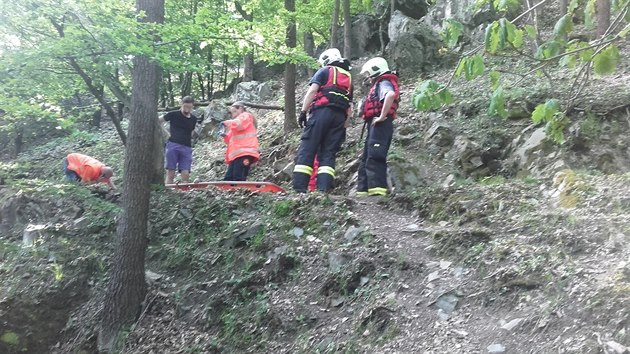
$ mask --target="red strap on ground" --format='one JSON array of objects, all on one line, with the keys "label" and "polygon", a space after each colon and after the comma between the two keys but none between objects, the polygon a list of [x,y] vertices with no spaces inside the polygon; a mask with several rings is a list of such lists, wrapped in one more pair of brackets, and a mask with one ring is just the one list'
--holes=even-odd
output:
[{"label": "red strap on ground", "polygon": [[231,190],[239,188],[243,188],[259,192],[268,192],[273,193],[286,192],[283,188],[273,183],[267,182],[251,182],[223,181],[218,182],[204,182],[180,184],[168,184],[164,186],[167,188],[182,190],[203,189],[210,187],[215,187],[224,190]]}]

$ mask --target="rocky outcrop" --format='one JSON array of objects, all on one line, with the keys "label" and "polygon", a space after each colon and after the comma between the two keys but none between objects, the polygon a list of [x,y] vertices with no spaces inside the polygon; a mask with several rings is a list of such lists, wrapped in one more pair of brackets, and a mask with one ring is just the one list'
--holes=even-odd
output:
[{"label": "rocky outcrop", "polygon": [[388,30],[388,34],[390,41],[387,47],[388,58],[391,62],[394,69],[402,69],[406,72],[414,72],[426,70],[437,63],[437,50],[442,47],[442,43],[432,29],[418,21],[408,17],[399,11],[395,11],[391,18]]}]

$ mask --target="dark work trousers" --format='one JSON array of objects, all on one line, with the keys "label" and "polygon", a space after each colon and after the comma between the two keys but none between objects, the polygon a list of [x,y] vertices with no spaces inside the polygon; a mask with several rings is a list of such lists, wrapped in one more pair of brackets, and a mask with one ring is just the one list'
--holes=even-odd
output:
[{"label": "dark work trousers", "polygon": [[357,191],[361,193],[367,193],[370,195],[386,195],[388,186],[387,181],[387,155],[391,144],[393,133],[393,119],[389,116],[385,121],[372,125],[372,118],[367,121],[368,132],[366,138],[358,172],[358,180]]},{"label": "dark work trousers", "polygon": [[254,158],[250,156],[244,156],[235,159],[228,165],[228,169],[224,178],[224,181],[246,181],[251,165],[252,161],[254,161]]},{"label": "dark work trousers", "polygon": [[308,189],[310,177],[313,172],[313,164],[315,155],[317,155],[319,163],[316,179],[316,187],[318,191],[329,192],[334,186],[336,155],[345,139],[346,131],[345,126],[346,114],[344,110],[332,107],[323,107],[313,110],[311,116],[307,122],[302,135],[293,173],[293,187],[295,191],[305,193]]}]

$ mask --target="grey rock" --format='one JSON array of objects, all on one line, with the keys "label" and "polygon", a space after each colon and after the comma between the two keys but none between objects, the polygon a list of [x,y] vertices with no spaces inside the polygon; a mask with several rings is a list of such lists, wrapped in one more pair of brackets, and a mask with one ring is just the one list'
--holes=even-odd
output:
[{"label": "grey rock", "polygon": [[403,232],[412,233],[413,233],[417,232],[421,230],[421,227],[417,224],[409,224],[402,229]]},{"label": "grey rock", "polygon": [[157,282],[162,279],[163,275],[153,272],[149,270],[146,270],[145,273],[145,277],[148,281],[153,282]]},{"label": "grey rock", "polygon": [[294,227],[291,231],[291,234],[297,238],[299,238],[304,235],[304,230],[302,228],[298,227]]},{"label": "grey rock", "polygon": [[349,262],[349,258],[345,255],[334,252],[329,252],[328,256],[329,266],[329,270],[334,273],[341,271],[345,265]]},{"label": "grey rock", "polygon": [[516,328],[521,324],[524,319],[522,318],[516,318],[504,324],[501,328],[507,331],[511,331]]},{"label": "grey rock", "polygon": [[363,231],[364,231],[363,228],[356,227],[354,226],[350,226],[347,230],[344,235],[344,239],[348,242],[351,242],[359,236],[360,236]]},{"label": "grey rock", "polygon": [[429,6],[428,4],[429,2],[425,0],[394,0],[394,9],[406,15],[415,19],[420,19],[428,13]]},{"label": "grey rock", "polygon": [[438,55],[437,51],[442,45],[440,40],[431,28],[413,19],[409,18],[400,12],[394,12],[392,17],[393,22],[388,29],[388,34],[390,38],[395,38],[395,40],[391,40],[387,46],[387,50],[391,69],[404,68],[406,72],[414,72],[426,70],[437,62]]},{"label": "grey rock", "polygon": [[630,348],[627,347],[621,344],[614,341],[609,341],[607,342],[606,343],[606,347],[611,351],[616,354],[625,354],[630,353]]},{"label": "grey rock", "polygon": [[453,312],[457,306],[457,305],[459,301],[459,297],[452,293],[446,293],[448,294],[441,295],[437,300],[435,304],[435,306],[445,312],[443,313],[449,314]]},{"label": "grey rock", "polygon": [[507,350],[506,349],[503,345],[499,344],[493,344],[487,347],[488,353],[494,354],[503,353]]},{"label": "grey rock", "polygon": [[272,91],[270,83],[266,82],[249,81],[247,82],[241,82],[236,86],[235,99],[239,101],[253,102],[257,102],[261,103],[271,98]]},{"label": "grey rock", "polygon": [[23,233],[23,245],[28,247],[34,245],[37,241],[39,239],[43,238],[48,227],[47,225],[28,224]]}]

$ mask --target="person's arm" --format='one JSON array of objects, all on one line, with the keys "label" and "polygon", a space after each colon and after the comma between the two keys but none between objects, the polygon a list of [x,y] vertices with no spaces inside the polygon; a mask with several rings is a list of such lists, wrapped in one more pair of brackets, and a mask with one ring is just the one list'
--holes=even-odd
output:
[{"label": "person's arm", "polygon": [[387,115],[396,97],[396,93],[393,91],[389,91],[385,96],[384,100],[383,101],[383,106],[379,117],[374,119],[373,118],[372,125],[384,121],[387,119]]},{"label": "person's arm", "polygon": [[318,91],[320,87],[320,85],[316,83],[312,83],[309,87],[309,88],[304,98],[302,106],[301,111],[305,112],[309,112],[308,111],[315,98]]},{"label": "person's arm", "polygon": [[110,178],[107,183],[110,187],[111,188],[115,190],[117,189],[117,188],[112,179]]}]

